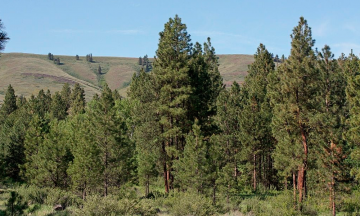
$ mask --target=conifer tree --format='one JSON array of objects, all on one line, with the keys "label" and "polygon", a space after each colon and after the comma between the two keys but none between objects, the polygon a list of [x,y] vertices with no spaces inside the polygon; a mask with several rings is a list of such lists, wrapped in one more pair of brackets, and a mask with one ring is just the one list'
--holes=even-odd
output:
[{"label": "conifer tree", "polygon": [[242,146],[239,140],[239,135],[240,131],[239,124],[239,118],[242,98],[239,83],[234,82],[230,90],[223,89],[220,94],[217,100],[217,114],[215,118],[219,132],[211,137],[211,151],[212,176],[213,198],[213,203],[215,203],[216,195],[216,190],[223,190],[227,197],[227,202],[229,202],[230,194],[232,191],[237,190],[237,184],[239,176],[239,167],[241,167],[239,155]]},{"label": "conifer tree", "polygon": [[67,114],[67,106],[66,101],[64,101],[59,92],[56,92],[52,99],[50,107],[50,114],[51,118],[56,118],[54,119],[62,120],[66,118]]},{"label": "conifer tree", "polygon": [[[65,132],[65,122],[61,121],[59,122],[54,118],[49,124],[49,129],[48,133],[44,134],[41,140],[36,147],[36,153],[26,158],[31,160],[26,161],[28,164],[26,172],[28,177],[31,182],[39,186],[47,186],[65,188],[67,187],[69,181],[67,173],[68,164],[72,158],[69,148],[67,144],[67,136]],[[29,138],[27,140],[27,147],[35,143],[31,144]]]},{"label": "conifer tree", "polygon": [[101,97],[96,100],[92,101],[89,111],[90,129],[92,135],[95,143],[100,155],[101,174],[97,177],[101,179],[103,186],[104,196],[108,196],[108,190],[110,186],[117,186],[125,182],[130,177],[130,171],[131,167],[128,161],[132,159],[132,149],[126,135],[126,127],[125,123],[120,117],[116,115],[115,102],[112,96],[112,92],[109,87],[105,84]]},{"label": "conifer tree", "polygon": [[131,98],[131,117],[132,123],[127,128],[133,128],[133,136],[130,135],[136,143],[138,174],[139,183],[145,186],[145,196],[150,192],[150,182],[157,176],[158,172],[161,168],[161,164],[157,163],[160,159],[160,153],[162,152],[161,143],[158,139],[161,133],[159,121],[159,116],[156,108],[157,104],[156,95],[154,91],[154,80],[152,75],[147,73],[142,68],[138,76],[134,74],[131,81],[130,90],[128,93],[129,98]]},{"label": "conifer tree", "polygon": [[67,172],[71,180],[71,188],[77,191],[81,191],[83,200],[85,200],[88,193],[97,190],[99,185],[102,183],[100,178],[101,172],[100,150],[98,149],[94,140],[95,138],[91,132],[91,124],[87,115],[85,114],[77,114],[70,120],[68,128],[68,138],[72,156],[73,154],[73,159],[70,163]]},{"label": "conifer tree", "polygon": [[5,121],[2,125],[0,131],[0,150],[1,148],[0,157],[0,178],[10,178],[14,181],[18,181],[21,180],[20,173],[20,167],[24,164],[25,160],[24,151],[24,142],[26,133],[31,117],[27,110],[27,105],[25,104],[7,117]]},{"label": "conifer tree", "polygon": [[297,175],[297,188],[299,195],[298,201],[300,210],[302,207],[302,201],[306,194],[306,174],[309,167],[308,164],[309,151],[311,142],[309,135],[312,126],[310,121],[316,112],[317,105],[319,101],[318,95],[320,74],[316,67],[316,58],[312,48],[315,42],[312,38],[311,33],[311,29],[308,25],[305,19],[301,17],[298,25],[293,29],[291,47],[291,53],[288,59],[279,67],[278,78],[281,85],[277,86],[276,91],[271,93],[274,115],[272,122],[272,128],[273,134],[277,141],[277,145],[274,153],[275,167],[278,169],[286,176],[292,173],[295,184],[295,175]]},{"label": "conifer tree", "polygon": [[[260,44],[255,55],[254,56],[255,62],[249,66],[249,72],[245,79],[243,90],[245,92],[243,100],[243,106],[239,120],[241,131],[240,139],[244,146],[242,150],[244,153],[244,157],[248,157],[248,161],[251,162],[253,169],[253,189],[256,191],[258,179],[262,180],[265,186],[270,186],[273,170],[271,169],[272,165],[271,155],[274,147],[270,124],[271,123],[272,113],[267,96],[266,97],[268,81],[267,76],[274,70],[275,66],[271,54],[266,49],[264,45]],[[249,152],[251,155],[246,156]]]},{"label": "conifer tree", "polygon": [[102,70],[100,65],[99,64],[98,70],[98,74],[102,75],[100,74],[102,74]]},{"label": "conifer tree", "polygon": [[317,161],[320,166],[316,168],[319,174],[320,181],[326,179],[326,186],[329,190],[330,204],[333,215],[336,215],[336,206],[335,202],[336,198],[336,187],[338,182],[346,169],[344,169],[344,160],[346,156],[346,149],[345,142],[343,139],[343,134],[345,130],[345,119],[347,112],[345,88],[346,88],[346,78],[340,68],[331,51],[329,46],[325,45],[321,52],[317,52],[318,62],[318,67],[321,74],[321,90],[322,94],[320,108],[317,116],[314,116],[312,120],[316,122],[316,136],[313,138],[317,138],[318,148],[314,150],[317,151]]},{"label": "conifer tree", "polygon": [[180,157],[180,159],[174,162],[174,167],[176,168],[177,174],[176,172],[177,177],[176,182],[182,190],[194,190],[198,192],[202,192],[208,184],[208,170],[209,172],[207,157],[207,146],[203,136],[201,134],[201,129],[196,119],[192,130],[186,137],[186,143],[183,154]]},{"label": "conifer tree", "polygon": [[155,83],[155,88],[159,96],[158,102],[161,131],[160,139],[161,139],[162,158],[165,187],[166,192],[173,188],[174,177],[172,173],[172,166],[173,162],[177,156],[177,151],[182,150],[185,144],[184,135],[189,131],[187,109],[189,103],[189,99],[192,89],[190,81],[188,62],[192,46],[190,37],[186,30],[186,25],[182,23],[180,18],[176,15],[174,19],[170,18],[166,24],[164,31],[160,32],[160,37],[153,68]]},{"label": "conifer tree", "polygon": [[85,97],[85,93],[84,89],[79,85],[81,84],[76,83],[72,92],[70,96],[71,101],[70,110],[69,108],[70,115],[75,116],[73,115],[84,113],[85,111],[85,103],[86,105]]},{"label": "conifer tree", "polygon": [[36,184],[41,186],[43,183],[41,178],[37,178],[40,177],[38,171],[40,166],[41,166],[40,162],[42,161],[40,157],[41,156],[40,152],[40,148],[43,144],[45,135],[49,132],[49,120],[42,117],[38,114],[33,116],[33,117],[29,125],[29,129],[27,130],[24,142],[25,154],[25,162],[23,167],[22,165],[22,173],[25,178],[28,182]]},{"label": "conifer tree", "polygon": [[0,53],[3,49],[4,51],[5,45],[5,43],[10,39],[7,34],[4,30],[4,26],[0,18]]},{"label": "conifer tree", "polygon": [[143,65],[142,60],[142,58],[140,56],[139,59],[138,64],[142,66]]},{"label": "conifer tree", "polygon": [[346,133],[346,138],[349,143],[351,148],[353,149],[350,155],[349,161],[354,165],[351,170],[351,174],[355,179],[360,180],[360,169],[357,164],[360,159],[360,138],[359,134],[360,128],[359,115],[360,107],[359,102],[360,94],[360,85],[359,87],[360,79],[360,61],[358,57],[351,53],[346,59],[344,56],[341,62],[343,71],[345,73],[347,80],[346,92],[346,96],[348,104],[349,113],[349,117],[347,120],[348,131]]},{"label": "conifer tree", "polygon": [[0,109],[3,116],[7,116],[9,115],[17,109],[16,98],[15,92],[12,86],[10,85],[9,85],[5,95],[5,99],[3,104],[2,105]]},{"label": "conifer tree", "polygon": [[71,92],[72,94],[70,86],[68,83],[65,83],[62,88],[61,92],[60,93],[62,100],[65,102],[66,106],[66,112],[68,112],[70,108],[71,104]]}]

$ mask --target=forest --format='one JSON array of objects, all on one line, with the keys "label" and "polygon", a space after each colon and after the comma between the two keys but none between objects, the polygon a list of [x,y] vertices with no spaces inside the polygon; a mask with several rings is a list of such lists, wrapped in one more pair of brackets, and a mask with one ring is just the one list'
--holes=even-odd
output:
[{"label": "forest", "polygon": [[[51,92],[45,89],[28,98],[16,94],[13,86],[9,84],[0,112],[0,215],[277,215],[360,215],[360,58],[352,53],[335,58],[329,46],[317,49],[306,19],[301,17],[292,31],[290,55],[279,60],[261,43],[255,51],[254,61],[248,68],[248,74],[241,85],[236,82],[226,88],[219,72],[218,58],[209,37],[205,43],[192,42],[186,26],[177,15],[167,21],[159,35],[158,48],[150,67],[143,68],[133,75],[127,97],[121,97],[117,90],[111,90],[105,82],[100,94],[95,94],[91,101],[85,101],[85,90],[78,84],[65,84],[60,92]],[[1,49],[8,38],[5,32],[1,32]]]}]

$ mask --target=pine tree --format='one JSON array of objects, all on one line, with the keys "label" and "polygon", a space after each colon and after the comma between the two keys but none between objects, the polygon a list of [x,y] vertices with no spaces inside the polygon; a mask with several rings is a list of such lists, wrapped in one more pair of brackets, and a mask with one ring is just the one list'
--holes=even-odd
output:
[{"label": "pine tree", "polygon": [[321,74],[321,89],[322,95],[321,108],[319,111],[318,115],[313,117],[313,121],[316,121],[316,136],[314,136],[318,145],[316,151],[318,152],[317,157],[319,166],[317,170],[319,174],[320,180],[326,179],[326,186],[329,190],[330,198],[330,204],[333,215],[336,215],[336,210],[335,197],[337,184],[344,172],[344,160],[346,156],[345,142],[343,139],[343,134],[345,130],[345,119],[347,112],[345,88],[346,88],[346,79],[332,53],[329,46],[325,45],[321,52],[317,52],[318,62],[318,67]]},{"label": "pine tree", "polygon": [[130,177],[129,168],[129,160],[132,159],[132,149],[126,135],[126,127],[125,123],[120,117],[116,115],[115,102],[112,96],[112,93],[109,87],[105,85],[100,98],[91,102],[89,112],[90,128],[91,133],[94,138],[94,141],[100,153],[101,173],[98,177],[102,180],[104,193],[104,197],[108,195],[108,188],[111,186],[117,186],[125,182]]},{"label": "pine tree", "polygon": [[80,59],[78,54],[77,56],[76,54],[76,60],[79,60]]},{"label": "pine tree", "polygon": [[24,105],[8,116],[5,121],[2,125],[0,131],[0,150],[1,148],[0,157],[0,178],[10,178],[14,181],[21,181],[20,172],[20,167],[24,164],[25,160],[24,151],[24,143],[26,132],[28,128],[29,123],[31,120],[31,114],[29,114],[27,108],[27,104]]},{"label": "pine tree", "polygon": [[190,37],[186,30],[186,25],[182,23],[180,18],[176,15],[174,19],[170,19],[165,25],[164,31],[160,33],[159,45],[157,50],[153,68],[154,77],[156,85],[155,88],[159,96],[158,101],[160,124],[161,128],[162,158],[165,187],[166,192],[173,188],[174,177],[172,173],[172,166],[173,162],[177,156],[177,151],[182,150],[185,144],[184,136],[189,130],[187,111],[187,107],[189,103],[189,99],[192,89],[190,81],[188,62],[192,46]]},{"label": "pine tree", "polygon": [[69,111],[71,104],[71,92],[72,94],[70,86],[68,83],[65,83],[63,86],[63,87],[60,93],[62,99],[66,105],[66,112],[70,112]]},{"label": "pine tree", "polygon": [[140,56],[139,59],[138,64],[142,66],[143,65],[142,60],[142,58]]},{"label": "pine tree", "polygon": [[160,136],[161,130],[159,122],[159,117],[156,110],[156,95],[154,91],[154,80],[152,75],[147,73],[142,69],[139,75],[134,74],[132,78],[128,95],[131,100],[131,123],[127,127],[133,129],[133,136],[131,133],[130,135],[136,143],[138,174],[139,183],[145,186],[145,196],[150,192],[150,181],[158,175],[158,170],[160,170],[162,165],[157,162],[160,160],[160,153],[162,152],[161,143],[157,138]]},{"label": "pine tree", "polygon": [[7,34],[3,29],[4,29],[4,26],[0,18],[0,53],[3,49],[4,51],[5,45],[5,43],[10,39]]},{"label": "pine tree", "polygon": [[72,161],[69,165],[67,172],[71,180],[71,185],[72,189],[76,190],[80,190],[82,194],[82,198],[85,200],[88,193],[92,192],[97,190],[99,185],[102,183],[99,177],[101,174],[101,162],[99,159],[101,158],[100,151],[97,147],[95,142],[95,138],[91,132],[89,117],[85,114],[78,114],[73,117],[69,123],[68,136],[69,144],[71,151],[71,153],[74,157]]},{"label": "pine tree", "polygon": [[100,74],[102,74],[102,70],[100,65],[99,64],[98,70],[98,74],[102,75]]},{"label": "pine tree", "polygon": [[67,114],[67,106],[66,101],[64,101],[59,92],[56,92],[52,99],[50,107],[50,117],[59,120],[63,120],[66,118]]},{"label": "pine tree", "polygon": [[2,118],[4,118],[9,115],[17,109],[16,98],[15,92],[12,86],[10,85],[9,85],[5,95],[5,99],[3,104],[2,105],[0,109],[0,113],[2,114]]},{"label": "pine tree", "polygon": [[346,123],[348,127],[346,134],[346,138],[349,143],[351,148],[353,149],[350,155],[349,161],[352,163],[351,175],[357,180],[360,180],[360,169],[358,163],[360,159],[360,150],[359,133],[360,129],[359,114],[360,106],[358,101],[360,97],[359,93],[360,73],[360,61],[358,57],[351,53],[347,58],[343,57],[340,61],[342,69],[347,79],[346,93],[347,103],[348,101],[349,117]]},{"label": "pine tree", "polygon": [[215,203],[216,197],[216,190],[224,191],[227,198],[227,202],[229,202],[230,194],[232,191],[237,190],[237,183],[239,180],[239,167],[241,167],[239,155],[242,146],[239,140],[239,135],[240,131],[239,124],[239,117],[242,104],[242,97],[239,84],[234,82],[230,90],[223,89],[220,94],[217,100],[217,114],[215,118],[219,131],[211,137],[211,144],[210,150],[212,169],[213,204]]},{"label": "pine tree", "polygon": [[24,150],[25,156],[25,162],[23,167],[22,165],[22,173],[25,178],[28,182],[36,184],[40,186],[44,184],[43,180],[39,174],[38,170],[41,166],[40,162],[42,161],[40,157],[40,149],[43,144],[45,135],[49,132],[49,120],[44,118],[37,114],[33,116],[33,117],[30,123],[25,137],[24,144],[25,152]]},{"label": "pine tree", "polygon": [[67,173],[68,164],[72,158],[69,148],[67,144],[67,136],[65,132],[64,121],[59,122],[55,119],[49,123],[49,129],[48,133],[44,134],[43,138],[36,148],[37,153],[28,158],[33,159],[28,161],[32,166],[27,166],[32,170],[26,170],[29,177],[31,176],[30,181],[39,186],[47,186],[65,188],[67,187],[69,181]]},{"label": "pine tree", "polygon": [[85,103],[86,105],[85,96],[85,92],[83,88],[81,88],[80,84],[76,83],[72,92],[70,96],[71,101],[70,110],[69,108],[70,115],[75,116],[73,115],[84,113],[85,111]]},{"label": "pine tree", "polygon": [[[288,59],[279,68],[278,77],[280,86],[275,87],[271,87],[276,91],[271,93],[274,115],[272,122],[272,130],[274,136],[278,142],[274,153],[275,167],[281,171],[284,177],[292,173],[295,184],[295,176],[297,171],[297,188],[299,195],[299,208],[302,209],[302,201],[306,194],[306,175],[308,168],[308,160],[311,141],[309,134],[312,126],[310,121],[316,111],[319,100],[318,94],[320,73],[316,68],[316,58],[312,48],[315,42],[312,38],[311,34],[311,30],[305,19],[301,17],[298,25],[293,29],[291,47],[291,53]],[[296,194],[294,189],[294,196]]]},{"label": "pine tree", "polygon": [[192,130],[186,137],[186,143],[183,154],[180,157],[180,159],[174,162],[174,166],[177,171],[177,177],[176,182],[182,190],[194,190],[198,192],[204,192],[205,188],[209,183],[207,182],[208,178],[208,170],[209,172],[207,157],[207,146],[203,136],[201,134],[201,129],[196,119]]},{"label": "pine tree", "polygon": [[271,154],[274,147],[270,124],[271,124],[272,113],[268,99],[266,95],[268,82],[267,76],[275,69],[275,66],[271,54],[266,49],[264,45],[260,44],[255,55],[254,56],[255,62],[249,66],[249,72],[245,79],[243,90],[245,92],[243,100],[243,106],[239,120],[241,131],[240,141],[245,145],[241,152],[244,152],[244,157],[248,157],[248,161],[251,162],[253,170],[253,188],[256,192],[258,179],[262,180],[263,184],[268,187],[270,186],[271,179],[273,175]]}]

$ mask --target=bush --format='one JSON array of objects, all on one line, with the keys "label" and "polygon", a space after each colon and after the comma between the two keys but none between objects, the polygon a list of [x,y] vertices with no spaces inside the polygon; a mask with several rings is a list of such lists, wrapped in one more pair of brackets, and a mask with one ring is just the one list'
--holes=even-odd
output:
[{"label": "bush", "polygon": [[156,210],[152,206],[151,200],[145,200],[129,199],[125,198],[119,200],[114,196],[101,197],[96,195],[97,196],[88,196],[86,202],[85,201],[82,209],[78,209],[74,211],[75,215],[90,215],[94,216],[111,215],[140,215],[147,216],[156,215]]},{"label": "bush", "polygon": [[51,206],[61,204],[63,208],[65,208],[69,206],[74,206],[76,207],[82,204],[82,199],[75,195],[70,192],[59,189],[47,188],[42,188],[34,186],[21,186],[16,189],[16,190],[24,199],[25,200],[29,202],[29,204],[41,204],[39,205],[45,204]]},{"label": "bush", "polygon": [[48,192],[49,192],[45,201],[45,204],[53,206],[60,204],[63,208],[64,209],[69,206],[73,206],[76,207],[80,206],[83,202],[83,200],[70,192],[58,189],[49,189]]},{"label": "bush", "polygon": [[338,207],[338,211],[350,213],[358,213],[353,215],[360,215],[360,191],[353,191],[353,193],[352,194],[348,196],[344,196],[343,200],[342,201]]},{"label": "bush", "polygon": [[18,215],[23,215],[23,211],[27,208],[27,204],[24,200],[23,202],[23,197],[16,192],[15,191],[11,191],[10,194],[10,196],[5,205],[6,207],[6,214],[9,215],[13,216]]},{"label": "bush", "polygon": [[171,215],[195,215],[199,216],[204,215],[213,215],[216,213],[215,209],[212,205],[212,200],[200,194],[192,192],[173,192],[164,200],[164,204],[169,210]]},{"label": "bush", "polygon": [[252,213],[256,215],[260,215],[264,216],[271,215],[299,215],[300,213],[293,208],[293,201],[291,191],[284,191],[284,192],[278,195],[264,197],[262,200],[261,198],[256,196],[251,198],[246,199],[240,203],[240,209],[242,213]]},{"label": "bush", "polygon": [[40,188],[35,186],[30,186],[25,185],[18,187],[16,190],[24,199],[25,200],[29,202],[29,204],[44,204],[46,200],[48,193],[48,189],[44,188]]}]

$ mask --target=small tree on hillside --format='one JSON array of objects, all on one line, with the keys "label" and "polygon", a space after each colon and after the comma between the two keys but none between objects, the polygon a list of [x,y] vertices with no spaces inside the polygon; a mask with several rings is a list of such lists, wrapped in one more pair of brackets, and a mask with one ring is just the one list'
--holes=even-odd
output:
[{"label": "small tree on hillside", "polygon": [[102,69],[100,65],[99,64],[98,70],[98,74],[102,74]]},{"label": "small tree on hillside", "polygon": [[5,47],[5,43],[10,39],[7,35],[7,33],[3,31],[4,27],[1,21],[1,18],[0,20],[0,51],[4,49]]},{"label": "small tree on hillside", "polygon": [[76,55],[76,60],[79,60],[79,55]]}]

